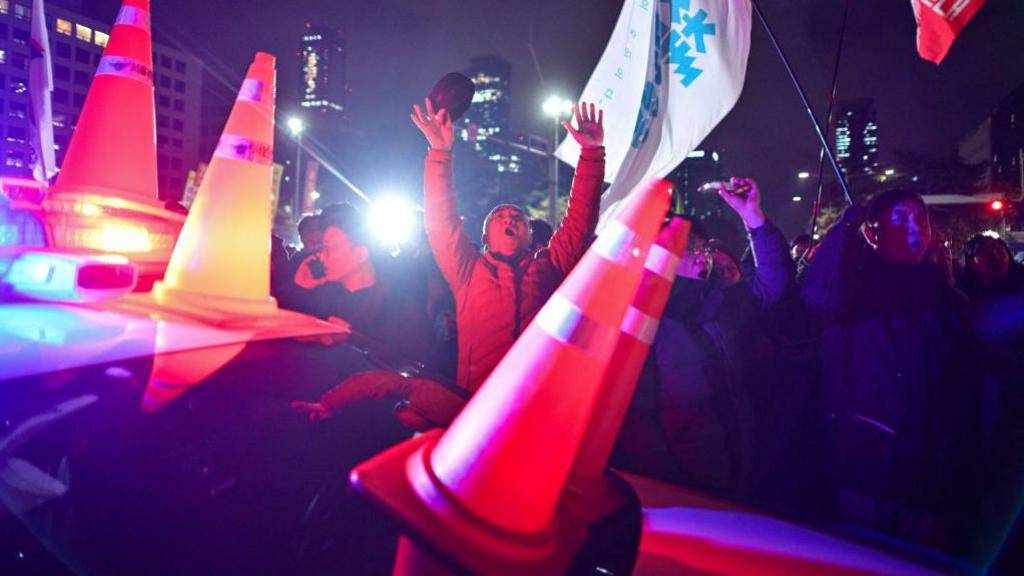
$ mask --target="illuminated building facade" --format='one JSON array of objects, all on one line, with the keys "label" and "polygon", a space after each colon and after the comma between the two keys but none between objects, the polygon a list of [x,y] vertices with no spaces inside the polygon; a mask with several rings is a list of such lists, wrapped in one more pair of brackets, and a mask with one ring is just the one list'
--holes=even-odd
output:
[{"label": "illuminated building facade", "polygon": [[318,114],[320,118],[310,118],[309,123],[314,124],[320,120],[340,121],[346,108],[347,82],[346,43],[340,31],[307,23],[302,39],[300,54],[302,77],[300,105],[311,113]]},{"label": "illuminated building facade", "polygon": [[459,138],[470,143],[475,151],[494,163],[498,172],[519,173],[522,169],[522,160],[513,148],[487,139],[491,137],[501,140],[511,140],[513,137],[509,130],[510,110],[509,90],[511,71],[511,64],[505,60],[494,56],[471,58],[469,67],[464,70],[464,74],[472,80],[476,89],[471,107],[460,120]]},{"label": "illuminated building facade", "polygon": [[[188,171],[199,162],[200,103],[202,84],[202,62],[193,56],[154,42],[153,53],[157,122],[159,188],[160,198],[177,199],[183,195]],[[91,19],[68,7],[77,4],[46,2],[46,13],[53,67],[54,88],[52,95],[54,138],[57,167],[61,164],[96,68],[109,38],[111,25]],[[28,84],[30,49],[31,0],[0,0],[0,142],[0,173],[25,177],[31,174],[32,147],[30,141],[30,122]]]},{"label": "illuminated building facade", "polygon": [[844,173],[849,176],[877,175],[880,171],[879,160],[878,128],[874,101],[870,99],[858,99],[838,102],[834,131],[834,147],[837,161]]}]

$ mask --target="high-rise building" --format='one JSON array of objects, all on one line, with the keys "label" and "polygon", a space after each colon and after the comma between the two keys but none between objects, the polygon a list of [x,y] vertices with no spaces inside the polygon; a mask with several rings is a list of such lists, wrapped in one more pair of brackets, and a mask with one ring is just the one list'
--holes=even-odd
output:
[{"label": "high-rise building", "polygon": [[1000,102],[990,116],[986,117],[978,127],[960,141],[959,156],[964,163],[972,165],[984,165],[984,173],[978,184],[987,192],[995,192],[1018,197],[1024,194],[1024,83]]},{"label": "high-rise building", "polygon": [[1002,188],[1007,193],[1013,194],[1019,197],[1024,194],[1024,83],[1015,89],[1011,94],[1001,101],[992,116],[991,122],[992,132],[992,146],[991,169],[993,183]]},{"label": "high-rise building", "polygon": [[511,72],[511,64],[504,59],[494,56],[471,58],[469,66],[463,71],[473,82],[476,88],[471,107],[460,120],[459,136],[463,140],[472,144],[474,150],[494,163],[499,172],[518,173],[522,168],[521,158],[512,147],[502,144],[496,140],[508,141],[513,137],[509,129],[510,109],[509,89]]},{"label": "high-rise building", "polygon": [[[202,62],[191,55],[155,42],[153,52],[157,122],[159,193],[163,199],[179,199],[184,191],[187,172],[198,163]],[[96,68],[109,38],[111,25],[94,20],[66,7],[75,3],[46,3],[46,13],[53,67],[54,89],[52,93],[54,137],[57,166],[61,164]],[[32,146],[29,141],[30,131],[28,80],[32,2],[28,0],[0,0],[0,140],[0,173],[25,176],[31,173]]]},{"label": "high-rise building", "polygon": [[723,203],[715,193],[701,192],[700,187],[710,182],[721,181],[724,177],[724,170],[718,153],[714,151],[694,150],[688,156],[667,178],[673,185],[678,196],[683,201],[684,214],[700,222],[724,217],[727,211]]},{"label": "high-rise building", "polygon": [[307,124],[330,123],[339,122],[344,118],[348,88],[347,82],[346,43],[339,30],[307,23],[302,38],[300,54],[302,78],[300,105],[310,113],[318,116],[307,118]]},{"label": "high-rise building", "polygon": [[837,161],[846,176],[850,177],[879,174],[879,157],[878,128],[874,101],[870,99],[857,99],[838,102],[834,133],[834,144]]}]

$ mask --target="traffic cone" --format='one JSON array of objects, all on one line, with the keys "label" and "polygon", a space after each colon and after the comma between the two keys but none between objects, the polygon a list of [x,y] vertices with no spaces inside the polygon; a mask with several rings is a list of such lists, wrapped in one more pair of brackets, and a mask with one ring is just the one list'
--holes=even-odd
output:
[{"label": "traffic cone", "polygon": [[239,342],[195,350],[173,353],[161,353],[166,341],[173,339],[195,337],[182,330],[175,324],[162,322],[157,325],[156,353],[153,358],[152,370],[141,400],[140,410],[144,413],[155,413],[169,405],[187,392],[199,385],[211,375],[225,366],[239,355],[253,336],[240,331]]},{"label": "traffic cone", "polygon": [[571,473],[574,478],[592,482],[601,480],[654,338],[673,285],[679,263],[686,249],[690,228],[690,221],[675,217],[661,232],[655,244],[648,253],[642,279],[633,302],[625,316],[618,341],[609,363],[616,369],[607,371],[588,429]]},{"label": "traffic cone", "polygon": [[251,315],[273,314],[277,309],[276,301],[270,296],[270,261],[272,172],[276,73],[274,56],[259,52],[249,69],[176,245],[163,281],[154,286],[154,293],[159,301],[178,300],[198,307]]},{"label": "traffic cone", "polygon": [[50,197],[68,194],[87,194],[118,198],[162,208],[158,194],[155,112],[149,0],[124,0],[89,90],[56,182],[50,192]]},{"label": "traffic cone", "polygon": [[657,180],[638,189],[544,307],[423,462],[443,492],[478,519],[502,531],[533,536],[548,533],[555,509],[585,432],[603,376],[616,343],[621,322],[639,284],[644,259],[659,230],[668,207],[671,186]]},{"label": "traffic cone", "polygon": [[[624,203],[595,242],[447,431],[432,431],[395,446],[356,467],[349,476],[354,487],[401,519],[407,534],[452,565],[473,573],[516,574],[565,572],[586,537],[589,521],[562,504],[561,496],[584,435],[628,307],[640,283],[644,261],[664,219],[670,197],[670,185],[657,181],[642,186]],[[396,564],[396,574],[432,570],[432,560],[422,567],[413,554]]]}]

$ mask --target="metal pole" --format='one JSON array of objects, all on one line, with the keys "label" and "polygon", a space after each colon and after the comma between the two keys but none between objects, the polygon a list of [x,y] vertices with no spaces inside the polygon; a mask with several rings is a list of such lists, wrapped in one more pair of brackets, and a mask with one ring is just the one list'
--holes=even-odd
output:
[{"label": "metal pole", "polygon": [[302,132],[296,133],[296,144],[297,148],[296,159],[296,167],[295,165],[296,175],[295,188],[293,202],[293,219],[297,224],[301,216],[302,204],[302,182],[303,176],[301,172],[302,148]]},{"label": "metal pole", "polygon": [[[832,84],[825,128],[827,133],[832,131],[832,121],[835,105],[837,99],[838,77],[846,30],[849,10],[849,0],[845,0],[844,9],[834,67]],[[823,196],[824,176],[825,147],[822,147],[819,157],[818,186],[816,198],[812,208],[812,214],[810,232],[813,241],[817,229],[817,223]]]},{"label": "metal pole", "polygon": [[785,67],[802,101],[822,145],[835,172],[848,204],[854,204],[845,179],[825,136],[820,124],[814,114],[804,90],[770,26],[766,20],[760,8],[757,0],[751,0],[752,7],[760,20]]},{"label": "metal pole", "polygon": [[558,159],[554,154],[554,150],[557,145],[558,139],[558,131],[560,119],[556,114],[554,124],[554,129],[551,147],[551,158],[549,182],[549,208],[548,221],[552,228],[557,228],[558,224],[556,220],[557,216],[558,169]]}]

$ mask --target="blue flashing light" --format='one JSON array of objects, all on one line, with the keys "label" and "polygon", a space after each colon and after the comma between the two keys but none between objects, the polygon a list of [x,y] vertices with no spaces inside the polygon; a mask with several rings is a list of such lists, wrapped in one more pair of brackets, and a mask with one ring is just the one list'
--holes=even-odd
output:
[{"label": "blue flashing light", "polygon": [[5,262],[0,268],[3,273],[2,280],[14,294],[27,298],[43,300],[77,302],[104,300],[121,296],[130,292],[137,284],[137,269],[122,256],[104,255],[99,256],[79,255],[47,251],[18,251],[11,257],[0,259]]}]

